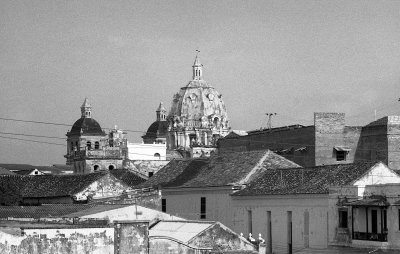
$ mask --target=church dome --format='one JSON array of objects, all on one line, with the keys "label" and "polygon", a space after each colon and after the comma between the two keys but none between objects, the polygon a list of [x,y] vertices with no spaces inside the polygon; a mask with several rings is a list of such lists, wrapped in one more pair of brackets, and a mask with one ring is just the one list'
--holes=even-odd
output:
[{"label": "church dome", "polygon": [[99,135],[104,136],[105,134],[100,125],[95,119],[91,118],[79,118],[73,125],[70,132],[69,131],[69,135],[95,135],[93,136]]},{"label": "church dome", "polygon": [[179,93],[175,94],[173,100],[168,119],[174,122],[174,126],[182,125],[186,127],[205,127],[222,128],[224,129],[229,128],[229,124],[227,112],[222,96],[216,89],[203,79],[203,66],[200,62],[200,60],[197,55],[193,66],[193,79],[184,87],[180,89]]},{"label": "church dome", "polygon": [[73,125],[70,132],[67,133],[67,136],[83,135],[102,136],[106,135],[105,133],[100,126],[100,125],[95,119],[91,118],[91,110],[92,108],[87,98],[85,98],[85,100],[81,107],[81,118],[76,121]]}]

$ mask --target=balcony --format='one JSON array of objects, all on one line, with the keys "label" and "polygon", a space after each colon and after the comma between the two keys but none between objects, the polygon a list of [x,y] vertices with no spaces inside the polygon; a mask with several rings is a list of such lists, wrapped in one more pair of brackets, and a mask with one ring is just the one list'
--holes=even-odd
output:
[{"label": "balcony", "polygon": [[376,241],[383,242],[387,242],[387,233],[382,233],[358,232],[355,231],[353,235],[353,239],[356,240]]},{"label": "balcony", "polygon": [[121,152],[119,147],[107,147],[109,148],[101,149],[86,150],[80,151],[74,151],[64,156],[66,157],[66,158],[71,160],[88,159],[123,159],[122,152]]}]

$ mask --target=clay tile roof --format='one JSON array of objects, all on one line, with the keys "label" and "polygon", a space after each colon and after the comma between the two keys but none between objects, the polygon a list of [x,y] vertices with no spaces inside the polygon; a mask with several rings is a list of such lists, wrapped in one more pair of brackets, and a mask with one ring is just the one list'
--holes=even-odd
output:
[{"label": "clay tile roof", "polygon": [[280,156],[268,150],[228,153],[219,154],[207,159],[194,159],[182,161],[172,161],[164,167],[145,183],[144,186],[153,187],[160,185],[164,187],[200,187],[223,186],[241,184],[245,183],[251,180],[260,173],[266,170],[278,168],[300,167],[299,165]]},{"label": "clay tile roof", "polygon": [[98,173],[84,174],[56,175],[38,175],[34,176],[28,175],[20,175],[0,176],[0,195],[18,195],[22,197],[54,197],[71,196],[79,192],[94,182],[105,176],[108,172],[96,172]]},{"label": "clay tile roof", "polygon": [[0,206],[0,218],[34,218],[34,219],[50,217],[67,217],[67,215],[72,214],[79,212],[86,211],[94,211],[99,212],[106,211],[123,207],[130,205],[116,205],[94,204],[46,204],[39,206]]},{"label": "clay tile roof", "polygon": [[119,180],[120,180],[127,185],[131,187],[137,186],[138,185],[146,181],[147,179],[144,178],[131,171],[124,169],[113,169],[115,170],[111,170],[110,173]]},{"label": "clay tile roof", "polygon": [[0,175],[16,175],[16,174],[12,172],[5,168],[1,167],[0,168]]},{"label": "clay tile roof", "polygon": [[349,185],[358,179],[370,170],[377,162],[358,162],[360,163],[317,166],[316,167],[300,168],[285,169],[267,170],[247,185],[247,187],[233,194],[235,196],[277,195],[302,194],[327,194],[329,191],[329,186],[340,186]]}]

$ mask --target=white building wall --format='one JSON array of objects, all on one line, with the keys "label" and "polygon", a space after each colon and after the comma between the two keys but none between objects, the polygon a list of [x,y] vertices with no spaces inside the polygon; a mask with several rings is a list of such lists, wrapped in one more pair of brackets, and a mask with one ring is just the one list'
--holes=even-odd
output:
[{"label": "white building wall", "polygon": [[233,224],[232,201],[229,194],[233,192],[230,186],[226,188],[211,188],[200,190],[201,189],[192,190],[190,189],[186,190],[174,191],[170,189],[162,189],[162,198],[166,200],[166,212],[173,215],[193,220],[200,220],[200,211],[201,207],[200,203],[201,197],[206,197],[206,217],[204,220],[218,221],[231,228]]},{"label": "white building wall", "polygon": [[133,143],[129,143],[127,144],[128,152],[128,159],[131,160],[166,160],[166,144],[153,144]]},{"label": "white building wall", "polygon": [[[185,220],[182,218],[178,217],[165,213],[152,209],[137,205],[133,205],[125,207],[114,209],[109,209],[111,210],[90,214],[77,217],[84,218],[89,218],[108,219],[112,222],[118,220],[148,220],[150,221],[158,219],[161,220]],[[75,214],[79,216],[79,212]],[[70,217],[74,217],[73,213]]]},{"label": "white building wall", "polygon": [[366,185],[374,185],[392,183],[400,183],[400,176],[386,166],[385,164],[381,163],[377,163],[377,164],[373,166],[369,172],[359,179],[353,184],[359,187],[358,192],[358,196],[360,197],[364,196],[364,190]]},{"label": "white building wall", "polygon": [[[273,252],[286,252],[288,244],[288,227],[287,212],[292,211],[292,230],[293,250],[300,249],[308,247],[313,248],[326,248],[328,244],[328,195],[298,195],[296,196],[274,196],[252,197],[233,197],[233,211],[234,213],[232,229],[238,233],[242,233],[247,237],[249,233],[249,210],[251,210],[252,218],[252,234],[256,239],[261,232],[263,238],[267,240],[267,212],[271,211],[272,239],[272,244]],[[308,226],[306,224],[306,213],[308,213]],[[306,227],[308,228],[308,238],[306,234]]]}]

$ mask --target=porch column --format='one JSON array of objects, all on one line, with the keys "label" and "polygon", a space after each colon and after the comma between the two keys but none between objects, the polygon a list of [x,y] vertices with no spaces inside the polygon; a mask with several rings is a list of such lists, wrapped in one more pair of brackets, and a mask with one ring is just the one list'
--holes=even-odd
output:
[{"label": "porch column", "polygon": [[352,239],[354,239],[354,210],[352,205],[351,210],[351,215],[352,229],[351,228],[352,232]]},{"label": "porch column", "polygon": [[381,228],[380,237],[377,238],[381,241],[384,239],[383,230],[383,212],[382,207],[380,207],[380,211],[381,223]]},{"label": "porch column", "polygon": [[365,240],[369,240],[368,235],[368,207],[366,207],[365,211],[366,209],[366,235],[367,239]]}]

